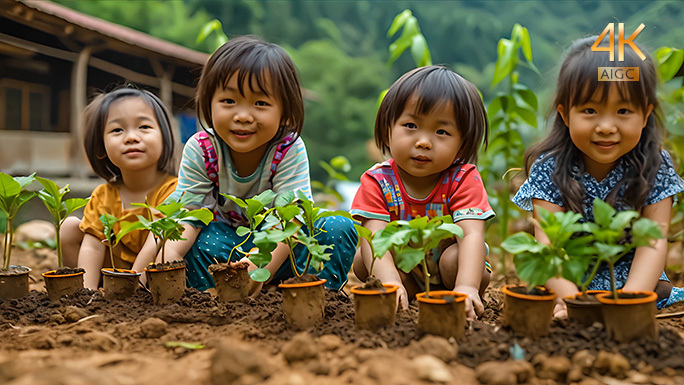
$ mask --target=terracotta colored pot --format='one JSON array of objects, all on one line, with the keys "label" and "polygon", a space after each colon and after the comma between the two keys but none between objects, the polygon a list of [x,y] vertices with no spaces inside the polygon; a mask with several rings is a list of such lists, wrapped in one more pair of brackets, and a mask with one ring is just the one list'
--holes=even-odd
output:
[{"label": "terracotta colored pot", "polygon": [[241,301],[249,295],[250,281],[248,270],[249,263],[245,262],[233,262],[229,263],[221,263],[209,266],[208,270],[212,275],[216,288],[218,296],[220,302],[226,303],[236,301]]},{"label": "terracotta colored pot", "polygon": [[29,287],[28,280],[31,269],[25,266],[11,265],[8,272],[0,272],[0,298],[7,299],[15,299],[22,298],[28,295],[29,291]]},{"label": "terracotta colored pot", "polygon": [[83,271],[67,274],[57,274],[57,270],[54,270],[42,273],[44,280],[48,296],[53,301],[57,301],[61,297],[74,294],[77,290],[84,287],[83,278],[85,272],[82,268]]},{"label": "terracotta colored pot", "polygon": [[282,283],[277,286],[282,289],[283,307],[286,321],[294,328],[300,330],[307,329],[323,319],[324,315],[325,301],[325,289],[323,285],[327,280],[321,279],[317,281],[289,284]]},{"label": "terracotta colored pot", "polygon": [[598,300],[602,305],[603,315],[607,333],[610,338],[620,342],[627,342],[639,338],[656,339],[658,334],[656,320],[655,316],[657,312],[656,304],[657,296],[656,292],[623,292],[619,289],[618,294],[618,299],[614,299],[612,293],[608,292],[604,294],[597,295]]},{"label": "terracotta colored pot", "polygon": [[553,308],[555,304],[556,294],[552,291],[542,287],[538,287],[547,293],[543,295],[535,295],[529,294],[527,286],[521,285],[506,285],[501,290],[504,294],[504,305],[503,310],[504,322],[504,326],[509,326],[517,334],[523,335],[532,338],[536,338],[548,334],[553,313]]},{"label": "terracotta colored pot", "polygon": [[576,321],[583,326],[590,326],[597,322],[603,323],[602,304],[596,299],[596,295],[607,292],[603,290],[590,290],[586,293],[588,298],[581,298],[582,293],[580,292],[574,295],[562,298],[567,306],[568,317]]},{"label": "terracotta colored pot", "polygon": [[394,325],[396,317],[396,299],[398,286],[390,284],[383,284],[384,290],[375,289],[371,290],[362,289],[362,286],[355,286],[350,289],[351,293],[354,294],[355,316],[355,322],[357,329],[361,329],[376,330],[383,327]]},{"label": "terracotta colored pot", "polygon": [[104,295],[106,300],[121,300],[126,299],[134,294],[136,289],[138,286],[138,279],[141,274],[132,270],[104,268],[101,271],[103,275],[103,285],[105,294]]},{"label": "terracotta colored pot", "polygon": [[154,305],[163,305],[177,302],[183,296],[186,286],[185,263],[181,265],[162,269],[145,268],[145,272],[147,277],[149,289],[153,297]]},{"label": "terracotta colored pot", "polygon": [[418,328],[419,332],[437,335],[446,338],[453,337],[460,340],[464,335],[466,322],[465,304],[466,294],[446,290],[442,291],[430,291],[430,297],[427,297],[425,292],[419,293],[416,296],[419,306]]}]

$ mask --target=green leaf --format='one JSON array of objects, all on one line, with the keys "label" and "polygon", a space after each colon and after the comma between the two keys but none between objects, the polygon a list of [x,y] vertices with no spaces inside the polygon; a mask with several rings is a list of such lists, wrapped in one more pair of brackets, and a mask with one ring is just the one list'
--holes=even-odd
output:
[{"label": "green leaf", "polygon": [[684,62],[684,50],[671,47],[660,47],[656,52],[656,59],[658,63],[658,68],[662,81],[666,82],[672,79],[678,72]]},{"label": "green leaf", "polygon": [[396,252],[395,256],[395,260],[397,264],[397,267],[406,273],[408,273],[420,263],[425,256],[425,254],[423,251],[414,249],[409,247],[402,247]]},{"label": "green leaf", "polygon": [[351,171],[351,164],[348,159],[344,156],[340,155],[335,157],[331,159],[330,164],[332,167],[344,173]]},{"label": "green leaf", "polygon": [[250,272],[249,275],[252,280],[258,282],[266,282],[270,277],[271,276],[270,271],[264,268],[259,268]]},{"label": "green leaf", "polygon": [[610,228],[611,218],[615,215],[616,211],[612,206],[600,199],[596,198],[593,203],[594,205],[594,222],[600,226],[604,228]]},{"label": "green leaf", "polygon": [[239,226],[236,230],[236,235],[239,235],[237,236],[242,237],[250,233],[250,229],[246,227],[242,226]]},{"label": "green leaf", "polygon": [[526,124],[536,128],[537,126],[537,117],[534,112],[529,110],[525,108],[518,108],[516,111]]},{"label": "green leaf", "polygon": [[526,232],[520,232],[508,237],[501,243],[501,247],[508,252],[515,255],[524,252],[528,251],[533,246],[537,244],[536,239],[530,234]]},{"label": "green leaf", "polygon": [[517,64],[517,57],[514,55],[515,51],[515,46],[510,40],[503,38],[499,40],[497,49],[498,58],[495,64],[494,75],[492,82],[493,87],[507,77],[513,70]]},{"label": "green leaf", "polygon": [[525,57],[527,61],[531,63],[533,60],[532,52],[531,43],[529,32],[527,28],[523,27],[522,30],[521,45],[524,57]]},{"label": "green leaf", "polygon": [[408,19],[412,17],[412,12],[407,9],[396,15],[387,33],[387,37],[391,37],[397,33],[399,29],[403,27]]},{"label": "green leaf", "polygon": [[164,343],[164,346],[170,348],[180,347],[188,349],[193,350],[203,349],[205,347],[203,344],[199,343],[195,343],[176,341],[168,341]]},{"label": "green leaf", "polygon": [[656,223],[648,218],[639,218],[634,224],[632,228],[632,234],[636,241],[640,241],[639,243],[643,245],[648,244],[649,239],[658,239],[663,238],[662,230],[660,226]]},{"label": "green leaf", "polygon": [[196,41],[198,44],[204,41],[211,33],[215,31],[223,33],[222,26],[221,22],[217,19],[214,19],[203,26],[198,35]]}]

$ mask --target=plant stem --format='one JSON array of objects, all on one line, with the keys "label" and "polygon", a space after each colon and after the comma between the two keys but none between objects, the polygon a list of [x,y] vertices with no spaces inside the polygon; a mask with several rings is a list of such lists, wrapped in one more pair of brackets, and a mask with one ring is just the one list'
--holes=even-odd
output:
[{"label": "plant stem", "polygon": [[614,299],[617,300],[618,298],[615,281],[614,269],[614,265],[612,261],[608,261],[610,272],[611,289]]},{"label": "plant stem", "polygon": [[109,242],[108,247],[113,271],[117,271],[116,270],[113,253],[112,249],[111,242],[107,241]]},{"label": "plant stem", "polygon": [[372,276],[374,264],[377,259],[374,255],[373,251],[372,253],[371,251],[371,257],[372,259],[368,274],[368,276]]},{"label": "plant stem", "polygon": [[287,238],[286,243],[286,244],[289,248],[289,253],[288,258],[290,261],[291,266],[293,273],[296,277],[300,277],[305,273],[299,274],[296,264],[295,258],[294,256],[292,242],[288,239]]},{"label": "plant stem", "polygon": [[63,266],[63,258],[61,244],[60,230],[61,226],[59,225],[57,226],[56,227],[56,245],[58,261],[58,268],[62,268]]},{"label": "plant stem", "polygon": [[595,276],[598,269],[600,265],[600,261],[596,263],[595,263],[594,267],[591,272],[586,281],[582,283],[582,295],[586,295],[588,287],[591,282]]},{"label": "plant stem", "polygon": [[430,298],[430,293],[429,295],[430,289],[430,277],[427,265],[426,259],[424,257],[421,261],[422,267],[423,265],[423,269],[425,280],[425,284],[426,298]]},{"label": "plant stem", "polygon": [[4,252],[4,256],[3,269],[8,271],[10,264],[10,258],[12,243],[12,220],[8,217],[6,223],[5,235]]}]

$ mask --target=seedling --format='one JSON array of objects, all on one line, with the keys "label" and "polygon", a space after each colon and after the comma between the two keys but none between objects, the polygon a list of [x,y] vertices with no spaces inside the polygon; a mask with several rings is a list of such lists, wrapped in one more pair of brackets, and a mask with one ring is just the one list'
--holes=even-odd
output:
[{"label": "seedling", "polygon": [[[595,249],[591,244],[593,239],[590,233],[590,225],[579,222],[583,215],[571,211],[551,213],[540,207],[536,207],[539,218],[538,224],[549,239],[550,245],[537,242],[533,235],[526,232],[519,232],[509,237],[501,243],[502,248],[513,255],[517,274],[520,279],[528,283],[528,288],[531,292],[536,286],[542,286],[550,279],[556,277],[562,277],[576,283],[586,291],[588,284],[596,273],[598,262],[595,253]],[[596,265],[589,278],[583,279],[591,263]]]},{"label": "seedling", "polygon": [[13,221],[20,207],[37,195],[37,193],[25,189],[35,180],[35,173],[24,177],[13,177],[7,174],[0,172],[0,210],[6,215],[6,224],[5,233],[3,270],[9,270],[11,251],[14,236]]},{"label": "seedling", "polygon": [[86,205],[89,199],[81,198],[72,198],[64,200],[64,196],[71,191],[67,185],[60,189],[54,181],[40,177],[34,178],[45,187],[38,192],[38,196],[42,201],[52,216],[56,232],[56,247],[58,259],[58,268],[63,268],[63,263],[60,232],[61,226],[65,220],[70,214]]},{"label": "seedling", "polygon": [[[320,245],[315,237],[321,230],[315,228],[314,223],[319,219],[330,216],[338,215],[350,217],[347,212],[337,211],[323,211],[310,200],[300,191],[295,192],[291,191],[277,195],[271,191],[266,191],[252,198],[244,199],[225,194],[221,194],[239,206],[248,220],[250,227],[240,226],[235,232],[240,236],[246,236],[244,241],[232,250],[229,260],[233,252],[238,252],[248,257],[258,268],[250,273],[251,279],[258,282],[266,282],[270,277],[270,273],[265,267],[272,259],[271,253],[277,246],[279,242],[287,245],[290,251],[288,256],[293,273],[297,278],[309,271],[309,266],[314,266],[316,271],[320,271],[325,261],[329,260],[330,254],[326,252],[333,245]],[[298,244],[302,244],[307,248],[308,252],[306,263],[302,272],[297,268],[294,253],[294,247]],[[248,252],[240,250],[240,247],[252,237],[255,248]],[[310,230],[308,235],[302,229],[303,224]]]},{"label": "seedling", "polygon": [[113,253],[113,249],[121,238],[115,235],[113,228],[115,223],[116,223],[120,220],[114,216],[110,214],[104,213],[100,218],[100,220],[103,224],[103,232],[105,239],[101,241],[106,244],[108,248],[109,254],[111,261],[113,271],[117,271],[116,267]]},{"label": "seedling", "polygon": [[610,274],[612,297],[618,300],[614,271],[614,264],[628,253],[642,246],[651,246],[651,242],[657,239],[663,238],[662,230],[658,224],[647,218],[639,218],[639,213],[631,210],[618,212],[610,205],[597,198],[594,202],[594,221],[591,225],[590,231],[593,235],[594,243],[599,261],[608,263]]},{"label": "seedling", "polygon": [[[130,232],[143,229],[149,230],[155,237],[157,244],[155,255],[161,250],[161,264],[165,263],[165,246],[168,240],[172,241],[185,240],[182,236],[184,230],[183,221],[200,221],[206,225],[213,220],[213,213],[209,210],[204,208],[193,210],[189,210],[185,208],[183,202],[172,202],[158,205],[153,209],[164,215],[160,218],[154,219],[149,219],[141,215],[137,215],[138,221],[134,222],[126,222],[121,225],[121,229],[117,235],[117,241]],[[133,205],[146,208],[148,212],[149,218],[154,218],[152,208],[149,204],[133,203]]]},{"label": "seedling", "polygon": [[425,288],[426,296],[430,298],[430,276],[426,259],[433,249],[437,247],[442,240],[456,236],[463,238],[463,232],[459,225],[453,224],[453,219],[449,215],[431,218],[419,217],[409,221],[401,220],[389,222],[382,232],[374,233],[373,240],[375,249],[374,253],[379,253],[386,248],[393,250],[398,269],[408,273],[421,263],[425,280]]},{"label": "seedling", "polygon": [[383,237],[384,228],[380,229],[373,234],[369,229],[357,224],[353,224],[359,236],[359,240],[365,239],[370,247],[372,260],[369,268],[368,275],[369,277],[373,276],[373,270],[376,260],[381,258],[392,248],[391,237]]}]

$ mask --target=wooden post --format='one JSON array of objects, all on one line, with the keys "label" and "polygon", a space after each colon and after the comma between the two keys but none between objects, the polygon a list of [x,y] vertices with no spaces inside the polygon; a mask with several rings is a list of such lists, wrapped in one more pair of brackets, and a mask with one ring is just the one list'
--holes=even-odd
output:
[{"label": "wooden post", "polygon": [[71,151],[72,156],[70,160],[72,173],[73,177],[86,178],[90,167],[85,154],[84,143],[84,121],[83,112],[86,106],[87,75],[88,65],[92,51],[92,47],[86,46],[80,52],[77,59],[74,63],[72,68],[71,85],[71,134],[72,138]]}]

